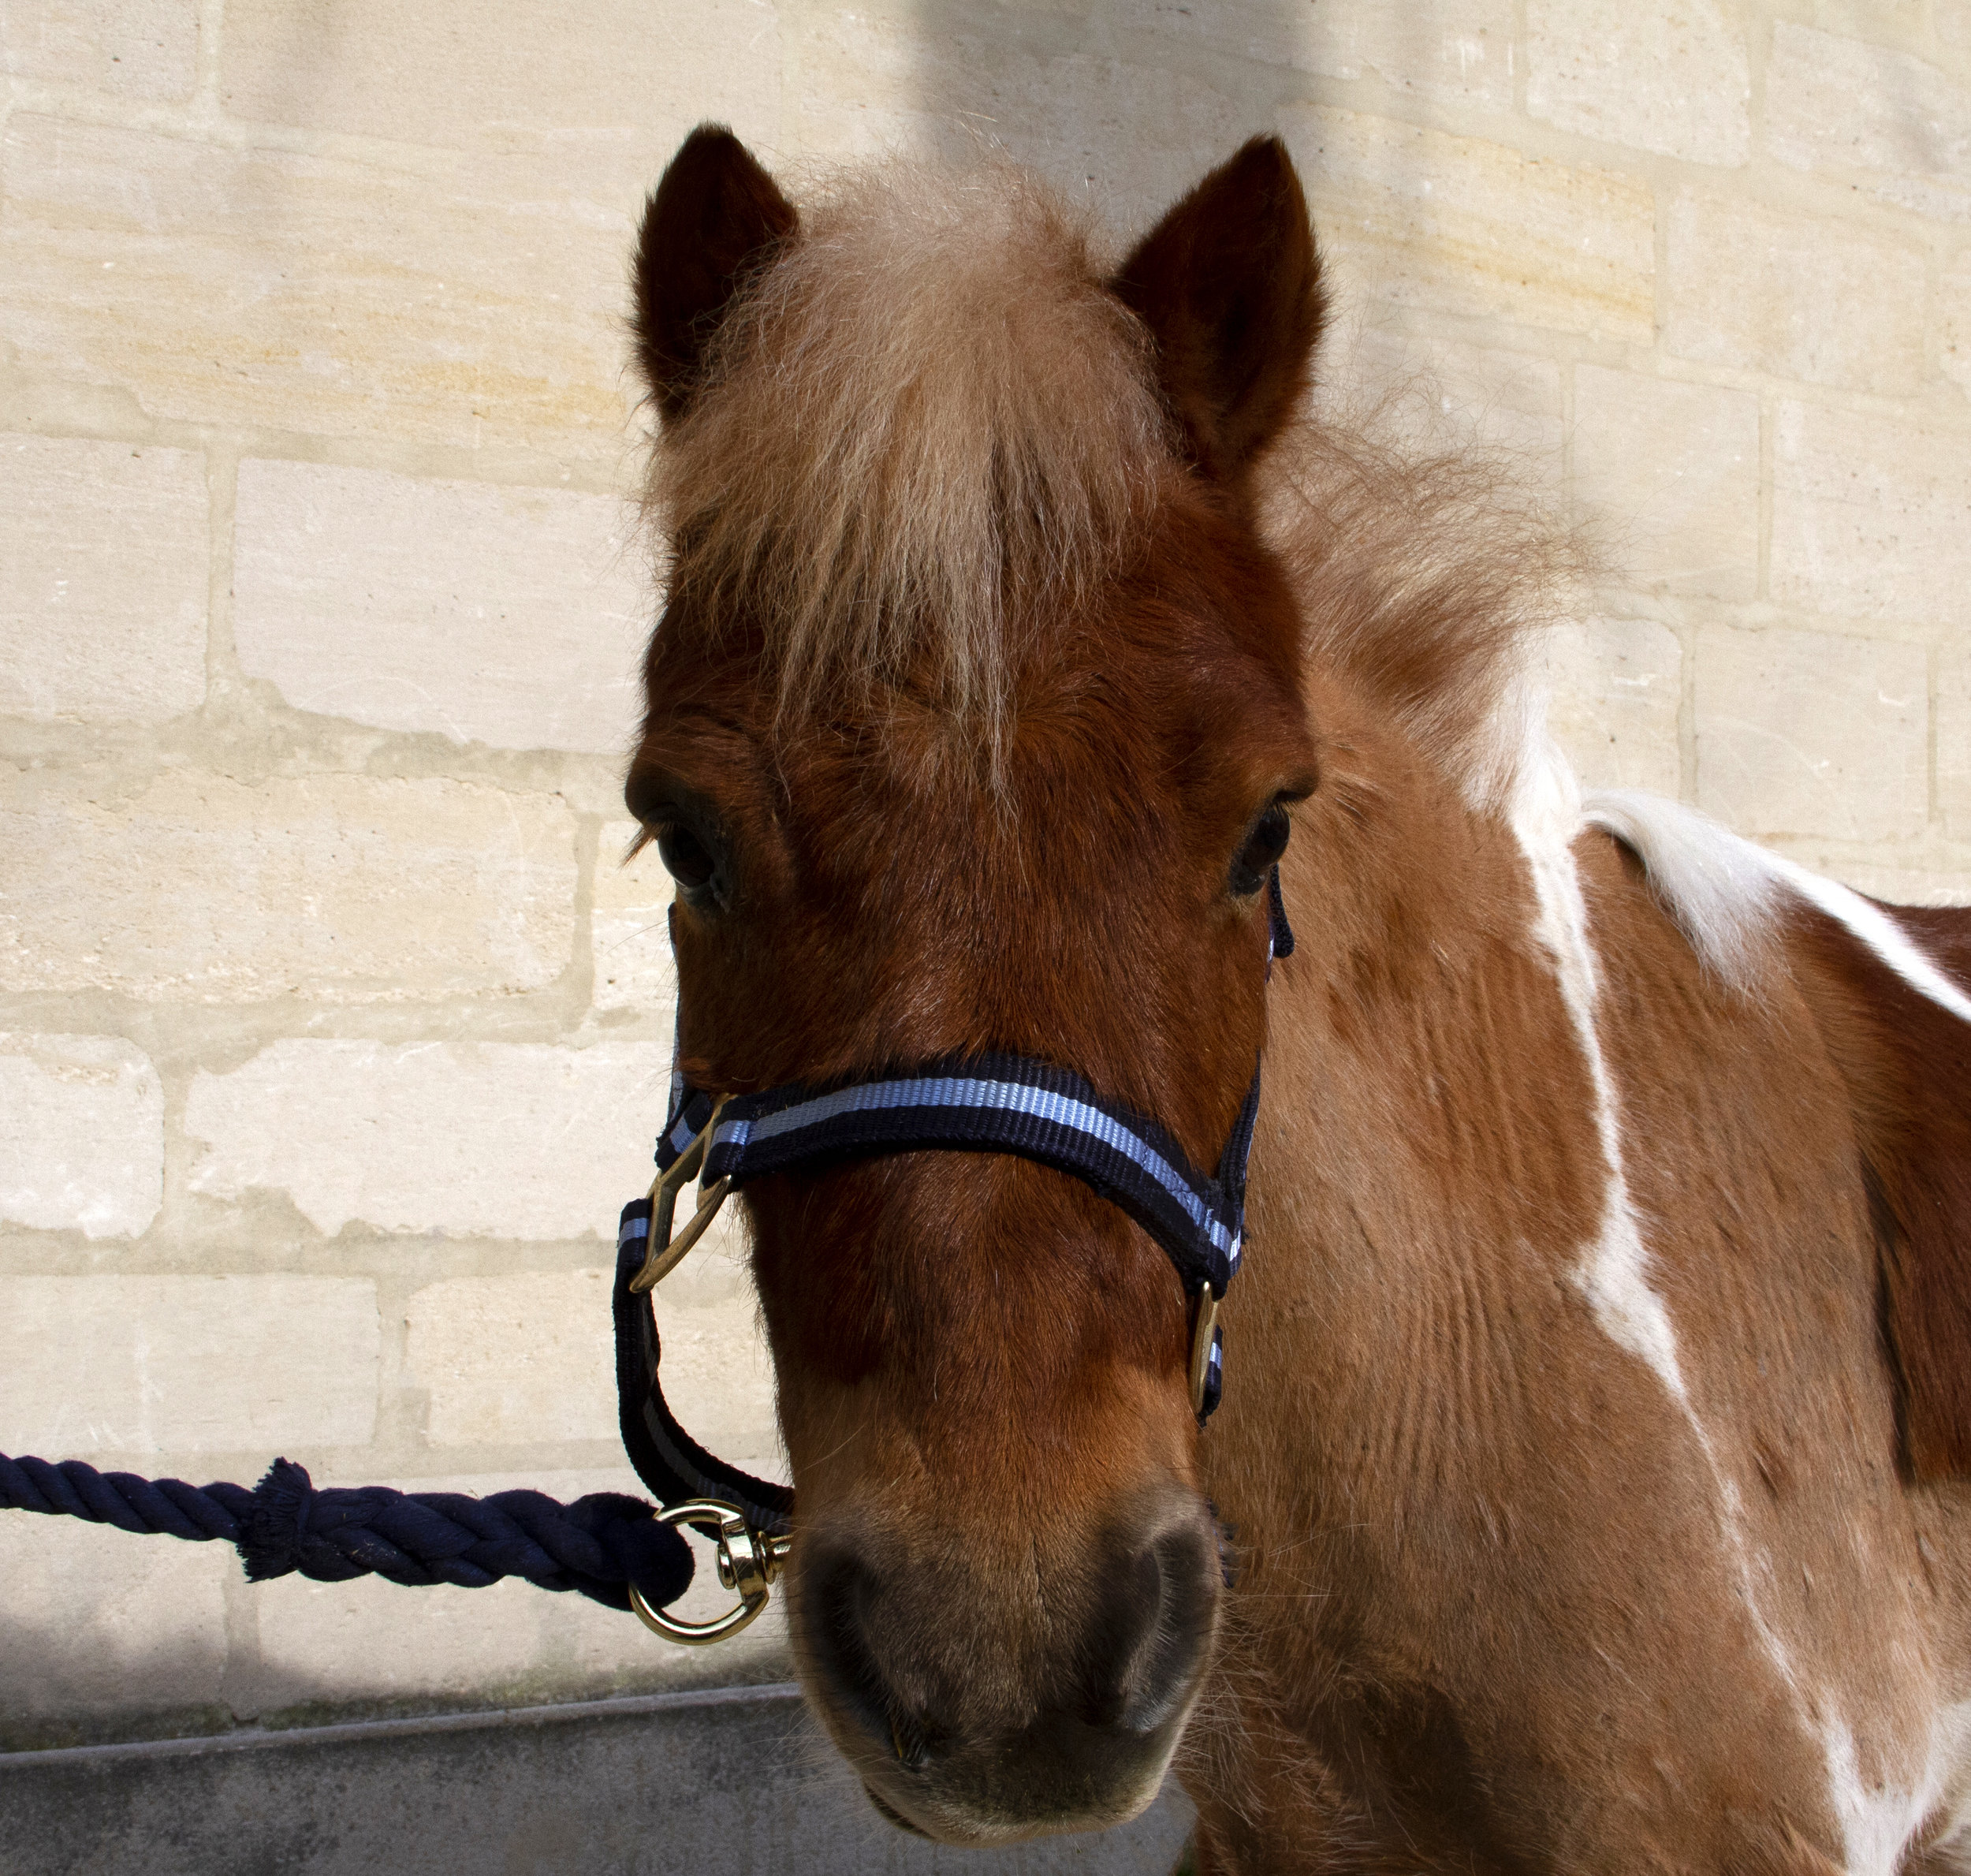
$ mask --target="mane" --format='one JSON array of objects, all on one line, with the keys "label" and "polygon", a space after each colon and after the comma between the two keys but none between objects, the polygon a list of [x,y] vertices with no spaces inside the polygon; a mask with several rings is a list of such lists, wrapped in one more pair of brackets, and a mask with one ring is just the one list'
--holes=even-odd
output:
[{"label": "mane", "polygon": [[1310,658],[1344,675],[1382,704],[1478,808],[1502,809],[1544,741],[1544,689],[1533,669],[1544,636],[1587,580],[1592,555],[1582,534],[1558,522],[1512,454],[1444,438],[1436,449],[1404,442],[1399,435],[1420,386],[1399,386],[1373,401],[1347,403],[1331,395],[1281,438],[1267,463],[1264,530],[1302,601]]},{"label": "mane", "polygon": [[837,181],[803,209],[803,231],[749,289],[715,338],[706,390],[682,423],[668,427],[654,457],[648,497],[671,535],[673,595],[705,597],[706,618],[744,614],[766,632],[784,710],[812,705],[848,682],[908,682],[995,741],[1007,707],[1010,645],[1023,619],[1076,602],[1125,555],[1172,455],[1142,327],[1102,285],[1087,224],[1037,178],[1003,162],[959,174],[896,163]]}]

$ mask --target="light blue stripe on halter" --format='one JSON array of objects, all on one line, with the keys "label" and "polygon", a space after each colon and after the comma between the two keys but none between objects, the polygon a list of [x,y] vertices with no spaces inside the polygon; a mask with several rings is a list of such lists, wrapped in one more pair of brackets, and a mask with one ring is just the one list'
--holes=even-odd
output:
[{"label": "light blue stripe on halter", "polygon": [[1135,1163],[1174,1199],[1211,1243],[1236,1264],[1239,1240],[1164,1156],[1108,1113],[1066,1095],[1018,1083],[959,1076],[911,1079],[860,1084],[801,1102],[757,1120],[722,1121],[714,1133],[714,1143],[742,1151],[749,1141],[775,1139],[854,1113],[919,1107],[1005,1110],[1026,1113],[1100,1141]]},{"label": "light blue stripe on halter", "polygon": [[681,1115],[668,1137],[673,1157],[681,1155],[696,1136],[695,1131]]}]

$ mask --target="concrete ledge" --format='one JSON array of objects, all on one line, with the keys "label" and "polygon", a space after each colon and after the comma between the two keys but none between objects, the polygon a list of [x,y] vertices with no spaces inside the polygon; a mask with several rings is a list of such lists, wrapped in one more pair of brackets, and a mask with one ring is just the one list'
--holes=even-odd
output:
[{"label": "concrete ledge", "polygon": [[734,1876],[783,1870],[795,1876],[1162,1876],[1175,1865],[1189,1828],[1190,1807],[1172,1785],[1143,1818],[1103,1835],[1057,1838],[991,1852],[946,1849],[907,1837],[881,1822],[801,1706],[797,1688],[786,1685],[658,1695],[561,1706],[0,1755],[0,1859],[9,1876],[374,1876],[394,1870],[435,1876]]}]

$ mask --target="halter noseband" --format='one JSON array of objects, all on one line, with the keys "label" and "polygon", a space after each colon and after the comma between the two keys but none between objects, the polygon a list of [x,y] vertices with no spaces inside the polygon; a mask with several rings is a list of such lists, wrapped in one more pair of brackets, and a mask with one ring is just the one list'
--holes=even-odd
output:
[{"label": "halter noseband", "polygon": [[[1213,1176],[1201,1172],[1159,1123],[1105,1098],[1074,1071],[1029,1057],[986,1054],[945,1057],[909,1070],[821,1091],[791,1083],[758,1094],[717,1098],[673,1073],[670,1115],[656,1145],[659,1175],[650,1193],[622,1210],[614,1296],[620,1415],[625,1447],[639,1475],[658,1497],[720,1537],[721,1572],[756,1582],[735,1619],[696,1627],[639,1607],[648,1624],[674,1640],[705,1641],[734,1632],[759,1609],[791,1527],[793,1493],[720,1461],[691,1438],[669,1410],[658,1379],[661,1348],[647,1293],[695,1244],[731,1191],[770,1173],[812,1173],[857,1160],[899,1152],[948,1150],[1013,1154],[1073,1176],[1124,1211],[1164,1248],[1193,1305],[1191,1401],[1202,1427],[1223,1393],[1223,1337],[1217,1309],[1241,1259],[1246,1169],[1261,1092],[1258,1063]],[[1269,875],[1269,962],[1294,950],[1276,866]],[[695,1177],[702,1193],[696,1212],[674,1236],[672,1227],[678,1192]]]}]

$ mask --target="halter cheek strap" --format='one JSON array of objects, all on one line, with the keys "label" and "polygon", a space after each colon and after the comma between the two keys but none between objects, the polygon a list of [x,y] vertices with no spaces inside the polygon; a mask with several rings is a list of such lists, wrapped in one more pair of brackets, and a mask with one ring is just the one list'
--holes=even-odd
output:
[{"label": "halter cheek strap", "polygon": [[[1213,1175],[1202,1173],[1160,1124],[1103,1096],[1073,1070],[1026,1057],[990,1054],[945,1057],[904,1072],[820,1091],[795,1083],[718,1102],[674,1072],[671,1115],[658,1142],[658,1186],[623,1210],[614,1296],[620,1419],[626,1449],[646,1484],[665,1503],[716,1497],[737,1505],[758,1531],[781,1535],[789,1528],[792,1493],[731,1468],[696,1445],[671,1414],[657,1380],[661,1347],[646,1291],[688,1249],[727,1192],[773,1173],[812,1173],[860,1159],[898,1152],[940,1150],[1011,1153],[1071,1175],[1125,1212],[1164,1249],[1197,1311],[1195,1400],[1202,1426],[1222,1394],[1223,1341],[1215,1307],[1240,1265],[1247,1165],[1261,1093],[1258,1065]],[[1269,877],[1269,961],[1294,949],[1276,867]],[[678,1188],[695,1173],[710,1195],[697,1218],[673,1239],[670,1217]]]}]

